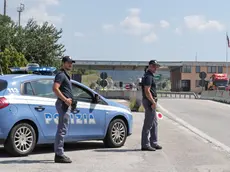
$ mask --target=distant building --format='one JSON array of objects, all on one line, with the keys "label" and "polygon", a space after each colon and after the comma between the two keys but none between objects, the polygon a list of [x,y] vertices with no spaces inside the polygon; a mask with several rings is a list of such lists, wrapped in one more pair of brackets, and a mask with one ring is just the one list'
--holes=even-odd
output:
[{"label": "distant building", "polygon": [[[195,93],[201,92],[202,88],[199,84],[199,79],[200,81],[199,74],[201,72],[205,72],[208,76],[204,79],[208,82],[210,78],[213,73],[225,73],[227,72],[226,63],[222,62],[185,62],[179,67],[170,68],[171,91],[190,91],[197,92]],[[228,67],[228,76],[230,71],[230,67]]]},{"label": "distant building", "polygon": [[[206,81],[210,80],[211,75],[215,73],[227,73],[226,66],[226,62],[208,62],[186,61],[157,61],[162,67],[157,74],[161,74],[163,78],[170,78],[171,82],[171,91],[188,91],[199,92],[203,89],[199,84],[199,73],[203,71],[207,74]],[[148,64],[148,61],[104,61],[82,60],[77,60],[73,67],[78,68],[84,68],[88,69],[101,71],[105,71],[111,76],[114,81],[121,81],[129,83],[136,83],[137,79],[143,76],[145,66]],[[228,67],[228,76],[230,73],[230,67]],[[230,63],[227,65],[230,66]]]}]

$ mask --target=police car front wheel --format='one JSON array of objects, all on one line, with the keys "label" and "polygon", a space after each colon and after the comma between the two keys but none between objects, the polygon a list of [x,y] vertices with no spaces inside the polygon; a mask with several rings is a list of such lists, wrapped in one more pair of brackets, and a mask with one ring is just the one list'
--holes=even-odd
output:
[{"label": "police car front wheel", "polygon": [[34,129],[30,124],[26,123],[20,123],[13,127],[8,137],[4,146],[7,152],[12,155],[15,156],[25,156],[31,153],[33,150],[36,144],[36,133]]},{"label": "police car front wheel", "polygon": [[127,136],[127,127],[125,123],[122,119],[116,119],[112,121],[109,126],[106,137],[105,136],[104,142],[105,146],[111,148],[115,148],[123,146],[126,140]]}]

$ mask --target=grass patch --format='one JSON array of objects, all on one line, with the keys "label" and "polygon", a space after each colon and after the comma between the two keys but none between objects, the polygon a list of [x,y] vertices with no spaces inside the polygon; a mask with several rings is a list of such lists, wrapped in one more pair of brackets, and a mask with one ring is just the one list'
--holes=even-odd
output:
[{"label": "grass patch", "polygon": [[[145,112],[145,110],[142,104],[143,103],[137,102],[138,101],[134,98],[133,98],[130,100],[129,107],[131,110],[131,111],[138,112]],[[155,109],[157,110],[155,111],[160,112],[160,109],[158,108]]]},{"label": "grass patch", "polygon": [[96,74],[91,74],[87,75],[83,75],[82,78],[82,83],[85,85],[89,87],[91,83],[96,83],[97,79],[98,81],[99,76]]},{"label": "grass patch", "polygon": [[145,110],[143,106],[144,105],[141,105],[138,110],[138,112],[145,112]]},{"label": "grass patch", "polygon": [[131,99],[130,101],[129,108],[132,110],[130,111],[135,111],[136,110],[135,107],[136,103],[136,99]]},{"label": "grass patch", "polygon": [[132,98],[130,101],[129,107],[131,110],[132,111],[138,112],[141,105],[140,101],[139,103],[135,98]]}]

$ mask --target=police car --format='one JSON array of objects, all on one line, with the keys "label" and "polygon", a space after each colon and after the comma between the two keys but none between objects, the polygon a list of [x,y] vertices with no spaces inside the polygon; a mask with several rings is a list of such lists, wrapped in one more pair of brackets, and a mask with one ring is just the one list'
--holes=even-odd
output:
[{"label": "police car", "polygon": [[[37,144],[45,144],[54,143],[57,127],[59,114],[57,112],[55,107],[56,97],[52,90],[54,76],[27,74],[10,74],[6,75],[0,76],[0,144],[4,144],[4,147],[7,152],[14,156],[22,156],[29,155],[33,150]],[[127,136],[132,135],[132,124],[133,118],[130,109],[125,106],[107,99],[96,93],[95,91],[80,83],[72,80],[73,92],[74,98],[77,98],[77,107],[70,117],[70,123],[68,132],[65,138],[65,143],[70,142],[92,140],[102,140],[106,147],[114,148],[121,147],[125,144]]]}]

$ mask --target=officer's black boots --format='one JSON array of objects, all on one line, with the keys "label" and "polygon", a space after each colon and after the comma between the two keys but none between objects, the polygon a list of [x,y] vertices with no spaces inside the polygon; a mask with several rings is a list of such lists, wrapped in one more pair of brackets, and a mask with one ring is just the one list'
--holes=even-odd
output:
[{"label": "officer's black boots", "polygon": [[157,144],[153,145],[150,146],[158,150],[163,148],[159,145]]},{"label": "officer's black boots", "polygon": [[140,149],[143,151],[156,151],[156,149],[149,146],[150,147],[142,148]]},{"label": "officer's black boots", "polygon": [[72,163],[72,162],[69,157],[65,156],[66,155],[61,156],[55,155],[55,161],[54,159],[55,163]]}]

